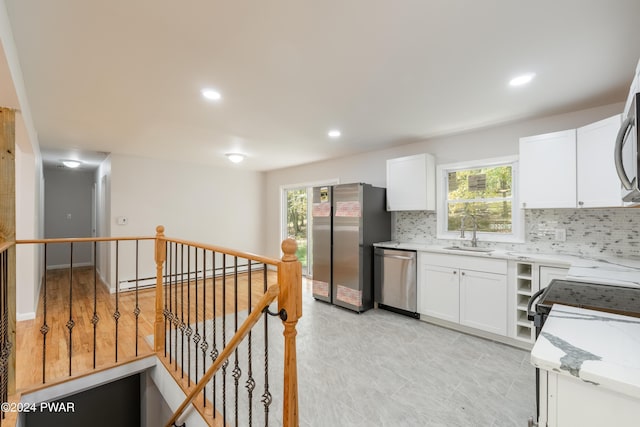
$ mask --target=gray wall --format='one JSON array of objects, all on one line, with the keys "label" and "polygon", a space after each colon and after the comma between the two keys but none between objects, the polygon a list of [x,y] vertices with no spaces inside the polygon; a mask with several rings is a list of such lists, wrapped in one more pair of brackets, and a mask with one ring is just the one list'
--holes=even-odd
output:
[{"label": "gray wall", "polygon": [[[44,196],[45,238],[92,237],[92,195],[95,171],[89,171],[53,168],[44,168],[45,189]],[[52,244],[47,247],[47,268],[67,267],[69,263],[70,252],[68,244]],[[73,260],[74,266],[92,264],[92,252],[90,244],[74,244]]]}]

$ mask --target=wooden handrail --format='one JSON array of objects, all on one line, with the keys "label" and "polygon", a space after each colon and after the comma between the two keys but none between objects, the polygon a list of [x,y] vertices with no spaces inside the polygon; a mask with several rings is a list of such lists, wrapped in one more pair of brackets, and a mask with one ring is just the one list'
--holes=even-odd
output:
[{"label": "wooden handrail", "polygon": [[216,373],[222,365],[231,355],[261,317],[263,309],[269,306],[275,300],[279,293],[279,286],[275,284],[269,287],[266,292],[257,303],[255,309],[249,315],[211,366],[200,380],[195,388],[191,391],[166,425],[166,427],[171,427],[183,413],[187,406],[191,404],[197,396],[204,388],[208,382]]},{"label": "wooden handrail", "polygon": [[262,263],[275,266],[279,264],[280,260],[251,253],[239,251],[234,249],[218,246],[200,243],[187,240],[163,237],[162,239],[165,241],[176,243],[199,248],[238,257],[243,258]]},{"label": "wooden handrail", "polygon": [[14,242],[4,242],[0,243],[0,253],[1,253],[10,248],[13,246],[14,246]]},{"label": "wooden handrail", "polygon": [[67,243],[99,242],[118,241],[147,240],[153,240],[157,237],[143,236],[124,236],[122,237],[99,237],[77,238],[59,238],[37,239],[28,239],[16,240],[15,244],[22,244]]}]

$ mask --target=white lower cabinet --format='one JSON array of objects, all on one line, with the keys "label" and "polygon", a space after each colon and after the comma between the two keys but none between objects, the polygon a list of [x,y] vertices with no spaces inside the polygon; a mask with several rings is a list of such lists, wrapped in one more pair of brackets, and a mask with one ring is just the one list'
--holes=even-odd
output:
[{"label": "white lower cabinet", "polygon": [[419,259],[418,286],[419,290],[418,311],[422,314],[488,332],[505,336],[507,335],[507,264],[506,260],[488,259],[477,257],[440,254],[420,252]]},{"label": "white lower cabinet", "polygon": [[612,426],[621,427],[637,427],[640,423],[640,400],[624,394],[590,383],[571,377],[540,369],[540,413],[538,426],[561,427],[569,426],[592,427]]},{"label": "white lower cabinet", "polygon": [[420,313],[456,323],[459,323],[459,297],[460,293],[459,288],[458,269],[454,268],[427,264],[422,263],[420,271],[422,273],[420,282],[425,285],[421,287],[421,292],[418,309]]},{"label": "white lower cabinet", "polygon": [[460,275],[460,323],[464,325],[501,335],[507,335],[507,275],[467,270],[461,270]]}]

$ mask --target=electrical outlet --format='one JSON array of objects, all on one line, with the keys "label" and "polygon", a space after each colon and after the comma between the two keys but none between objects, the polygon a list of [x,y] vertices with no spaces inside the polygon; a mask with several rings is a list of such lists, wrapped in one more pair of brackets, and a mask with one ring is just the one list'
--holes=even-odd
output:
[{"label": "electrical outlet", "polygon": [[555,240],[563,242],[566,241],[566,229],[561,228],[559,229],[555,229]]},{"label": "electrical outlet", "polygon": [[116,223],[119,225],[127,225],[128,221],[127,217],[121,216],[116,218]]}]

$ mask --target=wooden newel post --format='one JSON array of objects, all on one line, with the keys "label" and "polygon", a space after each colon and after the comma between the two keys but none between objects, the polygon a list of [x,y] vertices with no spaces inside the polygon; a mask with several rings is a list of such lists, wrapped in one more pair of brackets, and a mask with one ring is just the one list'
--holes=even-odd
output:
[{"label": "wooden newel post", "polygon": [[294,239],[287,239],[282,242],[281,247],[284,253],[281,262],[278,267],[278,282],[280,286],[280,291],[278,299],[278,310],[285,309],[287,313],[287,319],[283,321],[284,327],[284,385],[283,408],[283,427],[299,427],[298,404],[297,360],[296,351],[296,325],[302,314],[302,267],[296,256],[297,245]]},{"label": "wooden newel post", "polygon": [[163,269],[166,258],[166,242],[164,232],[164,226],[160,225],[156,227],[155,251],[156,273],[156,292],[155,311],[154,334],[154,348],[156,352],[163,350],[164,346],[164,332],[163,297]]},{"label": "wooden newel post", "polygon": [[[16,242],[16,198],[15,175],[15,111],[7,108],[0,108],[0,242]],[[10,345],[10,351],[8,357],[8,370],[6,374],[8,378],[8,393],[12,395],[15,391],[16,343],[15,329],[16,325],[16,250],[15,245],[7,250],[9,259],[7,285],[7,296],[8,328],[7,335]]]}]

